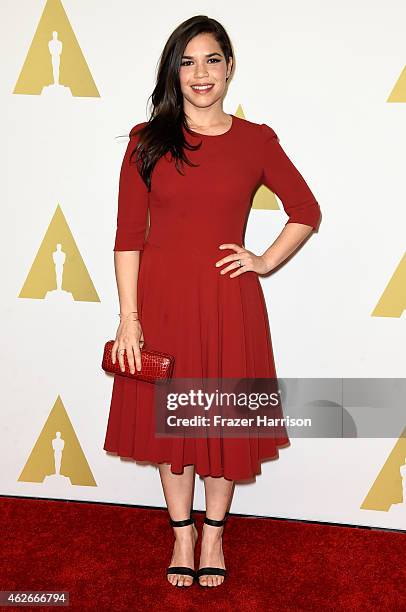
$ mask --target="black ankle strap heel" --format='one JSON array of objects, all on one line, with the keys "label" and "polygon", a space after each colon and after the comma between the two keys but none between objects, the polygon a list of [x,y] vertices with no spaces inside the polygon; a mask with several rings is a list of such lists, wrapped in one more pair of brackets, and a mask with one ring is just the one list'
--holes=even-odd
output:
[{"label": "black ankle strap heel", "polygon": [[217,526],[219,527],[224,525],[227,519],[226,520],[226,516],[223,520],[216,520],[205,517],[203,522],[212,526]]},{"label": "black ankle strap heel", "polygon": [[171,526],[175,527],[179,527],[186,526],[192,524],[194,524],[194,519],[190,517],[190,518],[178,521],[172,520],[170,517],[169,521]]},{"label": "black ankle strap heel", "polygon": [[[204,575],[220,575],[225,577],[227,572],[226,569],[215,567],[204,567],[199,569],[196,573],[196,579]],[[223,526],[226,522],[227,518],[227,514],[223,520],[217,520],[211,519],[206,516],[204,519],[204,523],[212,526],[219,527]],[[199,585],[203,587],[208,585],[203,585],[198,581]]]},{"label": "black ankle strap heel", "polygon": [[[189,567],[179,566],[172,566],[168,567],[166,571],[167,575],[172,574],[179,574],[189,576],[194,580],[196,577],[196,573],[194,569]],[[188,517],[190,518],[184,520],[176,521],[170,518],[169,522],[172,527],[181,527],[193,524],[196,522],[192,517]],[[177,583],[176,586],[180,586]]]}]

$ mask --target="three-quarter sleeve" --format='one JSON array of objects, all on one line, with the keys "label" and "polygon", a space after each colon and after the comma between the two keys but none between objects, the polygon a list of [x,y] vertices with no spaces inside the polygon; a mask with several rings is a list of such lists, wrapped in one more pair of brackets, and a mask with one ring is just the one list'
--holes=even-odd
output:
[{"label": "three-quarter sleeve", "polygon": [[[148,189],[138,171],[135,161],[136,154],[134,154],[130,164],[130,156],[136,145],[138,137],[137,135],[132,135],[127,146],[122,163],[119,181],[119,185],[117,219],[117,226],[113,251],[128,251],[143,250],[144,246],[147,224],[149,197]],[[130,134],[139,127],[143,124],[138,124],[132,128]]]},{"label": "three-quarter sleeve", "polygon": [[261,124],[263,144],[263,162],[262,183],[271,189],[279,198],[289,218],[285,225],[292,222],[308,225],[316,229],[319,223],[321,211],[318,202],[301,174],[289,158],[279,143],[279,138],[272,128],[265,124]]}]

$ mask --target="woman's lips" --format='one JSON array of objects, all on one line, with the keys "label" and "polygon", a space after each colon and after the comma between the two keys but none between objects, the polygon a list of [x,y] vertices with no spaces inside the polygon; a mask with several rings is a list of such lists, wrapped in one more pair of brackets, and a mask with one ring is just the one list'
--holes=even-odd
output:
[{"label": "woman's lips", "polygon": [[201,94],[205,94],[211,91],[214,86],[213,84],[210,84],[206,85],[195,85],[191,86],[192,90],[196,93]]}]

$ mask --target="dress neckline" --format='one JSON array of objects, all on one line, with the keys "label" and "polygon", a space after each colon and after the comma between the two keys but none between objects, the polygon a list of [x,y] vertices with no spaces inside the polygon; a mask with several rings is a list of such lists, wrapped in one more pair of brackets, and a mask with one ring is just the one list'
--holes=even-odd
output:
[{"label": "dress neckline", "polygon": [[234,127],[235,123],[235,117],[233,114],[229,114],[232,120],[231,125],[227,131],[222,133],[223,134],[208,134],[197,132],[196,131],[189,128],[191,133],[197,136],[201,137],[214,138],[218,138],[223,137],[231,133]]}]

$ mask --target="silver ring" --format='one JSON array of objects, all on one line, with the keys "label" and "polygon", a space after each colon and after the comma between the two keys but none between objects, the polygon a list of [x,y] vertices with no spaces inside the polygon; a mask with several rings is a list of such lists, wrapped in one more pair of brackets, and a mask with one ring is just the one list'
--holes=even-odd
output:
[{"label": "silver ring", "polygon": [[124,354],[126,349],[124,348],[125,349],[120,349],[119,352],[120,354]]},{"label": "silver ring", "polygon": [[242,265],[240,258],[238,261],[239,267],[242,267],[243,263]]}]

